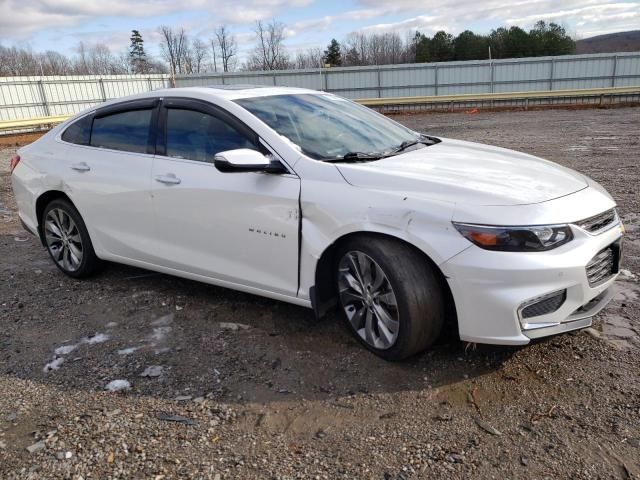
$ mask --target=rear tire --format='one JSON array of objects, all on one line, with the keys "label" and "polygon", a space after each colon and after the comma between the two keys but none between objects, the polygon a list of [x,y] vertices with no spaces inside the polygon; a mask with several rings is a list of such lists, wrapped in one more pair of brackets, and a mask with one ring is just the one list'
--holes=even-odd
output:
[{"label": "rear tire", "polygon": [[74,278],[85,278],[98,271],[102,263],[96,255],[83,219],[75,207],[68,201],[64,199],[57,199],[50,202],[44,209],[41,220],[42,232],[44,243],[50,256],[58,268],[67,275]]},{"label": "rear tire", "polygon": [[418,252],[410,246],[393,239],[370,236],[358,236],[349,240],[338,249],[335,270],[339,302],[344,312],[347,325],[361,343],[371,351],[388,360],[400,360],[425,350],[435,342],[441,332],[445,314],[444,297],[441,285],[433,266]]}]

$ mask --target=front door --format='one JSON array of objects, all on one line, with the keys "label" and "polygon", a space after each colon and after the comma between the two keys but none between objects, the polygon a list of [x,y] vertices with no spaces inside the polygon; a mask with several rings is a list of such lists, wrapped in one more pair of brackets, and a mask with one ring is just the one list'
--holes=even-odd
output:
[{"label": "front door", "polygon": [[299,178],[293,174],[276,175],[263,173],[222,173],[213,166],[213,158],[216,153],[241,148],[264,149],[252,132],[227,113],[207,103],[192,100],[165,99],[160,110],[159,154],[153,159],[152,190],[156,237],[153,243],[157,263],[169,268],[291,296],[296,296],[298,286]]}]

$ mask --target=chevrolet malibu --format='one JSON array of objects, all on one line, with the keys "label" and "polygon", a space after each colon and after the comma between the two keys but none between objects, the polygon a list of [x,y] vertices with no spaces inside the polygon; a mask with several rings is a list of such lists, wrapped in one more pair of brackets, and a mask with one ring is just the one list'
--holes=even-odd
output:
[{"label": "chevrolet malibu", "polygon": [[17,152],[11,162],[13,187],[23,227],[37,235],[57,267],[72,278],[88,277],[105,261],[117,262],[256,294],[312,308],[319,318],[337,306],[343,312],[349,329],[366,348],[389,360],[401,359],[429,348],[446,325],[454,328],[463,341],[521,346],[537,338],[586,327],[611,298],[611,286],[619,271],[623,228],[610,195],[598,184],[584,175],[542,159],[510,150],[418,133],[358,104],[327,93],[292,88],[235,86],[231,87],[167,89],[116,100],[81,113]]}]

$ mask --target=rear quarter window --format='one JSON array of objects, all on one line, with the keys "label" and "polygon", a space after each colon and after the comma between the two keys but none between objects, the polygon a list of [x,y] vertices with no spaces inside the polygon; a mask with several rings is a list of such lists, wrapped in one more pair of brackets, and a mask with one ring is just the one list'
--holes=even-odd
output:
[{"label": "rear quarter window", "polygon": [[93,115],[87,115],[75,121],[65,129],[61,137],[63,141],[80,145],[89,145],[91,132],[91,128],[93,119]]}]

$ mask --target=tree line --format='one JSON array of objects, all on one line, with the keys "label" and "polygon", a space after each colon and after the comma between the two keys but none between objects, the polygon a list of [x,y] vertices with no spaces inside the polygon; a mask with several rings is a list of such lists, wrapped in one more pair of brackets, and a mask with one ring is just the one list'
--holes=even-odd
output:
[{"label": "tree line", "polygon": [[37,75],[176,73],[189,74],[217,72],[300,69],[330,66],[355,66],[512,58],[574,54],[575,42],[561,25],[538,21],[528,32],[517,26],[497,28],[485,35],[466,30],[456,36],[440,30],[431,36],[416,31],[403,37],[398,32],[380,33],[353,32],[341,41],[332,39],[325,49],[315,48],[290,52],[286,45],[286,25],[274,19],[269,22],[257,21],[254,26],[254,44],[241,62],[236,38],[228,26],[219,25],[206,41],[198,37],[192,38],[184,29],[164,25],[158,28],[160,59],[147,55],[142,36],[138,30],[132,30],[129,49],[115,55],[105,44],[80,42],[75,49],[75,55],[67,56],[55,51],[34,52],[27,48],[7,47],[0,46],[0,76]]}]

